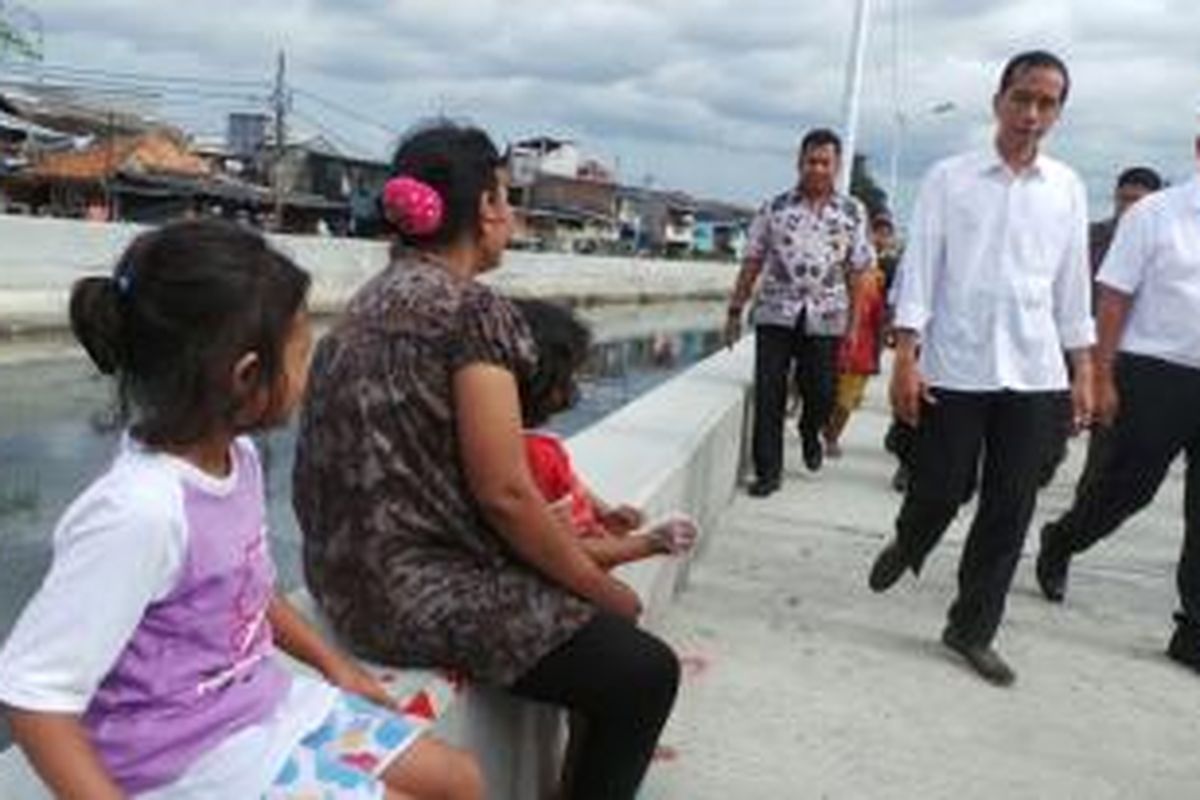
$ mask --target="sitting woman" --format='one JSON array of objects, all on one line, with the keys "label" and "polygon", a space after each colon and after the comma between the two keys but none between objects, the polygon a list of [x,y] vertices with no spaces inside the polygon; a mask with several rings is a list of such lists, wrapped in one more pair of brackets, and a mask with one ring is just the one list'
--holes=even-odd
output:
[{"label": "sitting woman", "polygon": [[400,666],[447,666],[516,694],[576,711],[588,721],[564,798],[634,798],[675,698],[679,664],[670,647],[635,625],[641,607],[635,592],[600,568],[560,527],[530,474],[523,444],[518,384],[535,366],[536,354],[527,327],[511,304],[476,278],[499,265],[513,224],[503,160],[485,132],[444,122],[412,135],[398,148],[382,204],[398,235],[391,264],[357,292],[343,317],[317,348],[297,449],[293,498],[304,536],[304,568],[311,592],[340,634],[361,655]]}]

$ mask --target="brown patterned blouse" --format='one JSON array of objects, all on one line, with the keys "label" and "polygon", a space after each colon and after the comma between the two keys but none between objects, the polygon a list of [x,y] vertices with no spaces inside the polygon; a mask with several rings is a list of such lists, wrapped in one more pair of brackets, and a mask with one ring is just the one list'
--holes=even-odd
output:
[{"label": "brown patterned blouse", "polygon": [[452,374],[469,363],[499,364],[519,376],[532,367],[536,351],[523,321],[509,302],[481,283],[460,280],[436,265],[409,254],[400,258],[356,293],[343,318],[317,347],[299,433],[293,482],[293,502],[304,536],[304,568],[310,591],[344,639],[362,656],[401,666],[452,666],[481,681],[509,685],[591,619],[594,608],[522,562],[485,520],[469,489],[460,459],[452,393]]}]

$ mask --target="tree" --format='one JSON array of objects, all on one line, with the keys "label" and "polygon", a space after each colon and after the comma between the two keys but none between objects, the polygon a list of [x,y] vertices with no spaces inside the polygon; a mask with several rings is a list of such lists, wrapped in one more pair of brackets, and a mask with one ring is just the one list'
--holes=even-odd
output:
[{"label": "tree", "polygon": [[18,56],[32,60],[40,60],[40,54],[35,44],[12,24],[0,17],[0,62],[11,52]]},{"label": "tree", "polygon": [[880,213],[889,213],[888,193],[877,184],[868,167],[868,157],[860,153],[854,153],[851,174],[850,193],[861,201],[867,209],[868,216],[872,218]]}]

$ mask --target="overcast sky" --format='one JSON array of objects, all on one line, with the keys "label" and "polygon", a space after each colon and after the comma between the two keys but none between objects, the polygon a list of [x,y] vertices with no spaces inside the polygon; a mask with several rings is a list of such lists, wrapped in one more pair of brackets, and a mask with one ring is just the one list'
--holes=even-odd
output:
[{"label": "overcast sky", "polygon": [[[46,63],[58,67],[269,82],[277,49],[286,50],[298,128],[331,130],[348,146],[385,158],[399,130],[438,111],[482,124],[500,141],[543,133],[577,139],[585,151],[617,165],[624,182],[686,189],[704,196],[754,202],[792,183],[794,147],[804,128],[841,124],[843,86],[854,0],[204,0],[166,3],[143,0],[23,0],[42,20]],[[1177,181],[1195,172],[1191,141],[1200,108],[1200,3],[1195,0],[874,0],[859,142],[881,184],[888,185],[896,109],[905,119],[898,163],[901,207],[919,175],[936,157],[990,141],[992,92],[1005,57],[1025,48],[1046,47],[1064,56],[1073,71],[1072,97],[1046,149],[1076,167],[1090,185],[1094,217],[1107,213],[1112,179],[1121,166],[1146,162]],[[211,97],[174,90],[157,102],[163,114],[202,132],[220,132],[224,111],[253,109],[252,98]],[[237,91],[258,94],[262,89],[237,84]]]}]

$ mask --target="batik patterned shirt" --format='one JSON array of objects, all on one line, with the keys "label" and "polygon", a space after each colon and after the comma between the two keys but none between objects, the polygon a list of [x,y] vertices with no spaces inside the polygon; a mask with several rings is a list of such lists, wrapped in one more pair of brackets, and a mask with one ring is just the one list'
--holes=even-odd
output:
[{"label": "batik patterned shirt", "polygon": [[870,267],[875,256],[868,234],[865,208],[856,198],[835,193],[821,206],[814,206],[805,200],[799,190],[794,189],[777,196],[762,207],[751,224],[747,258],[761,262],[762,273],[752,315],[754,324],[794,326],[803,311],[805,331],[810,334],[840,336],[845,334],[850,310],[849,283],[852,274]]},{"label": "batik patterned shirt", "polygon": [[461,460],[452,383],[457,370],[473,364],[491,364],[510,371],[519,379],[534,366],[536,353],[526,325],[510,303],[482,283],[458,279],[436,264],[411,256],[400,258],[358,292],[343,318],[316,348],[297,447],[292,500],[304,535],[304,564],[310,590],[339,633],[360,655],[400,666],[450,667],[482,681],[508,685],[591,620],[595,608],[523,562],[485,519],[469,487]]}]

